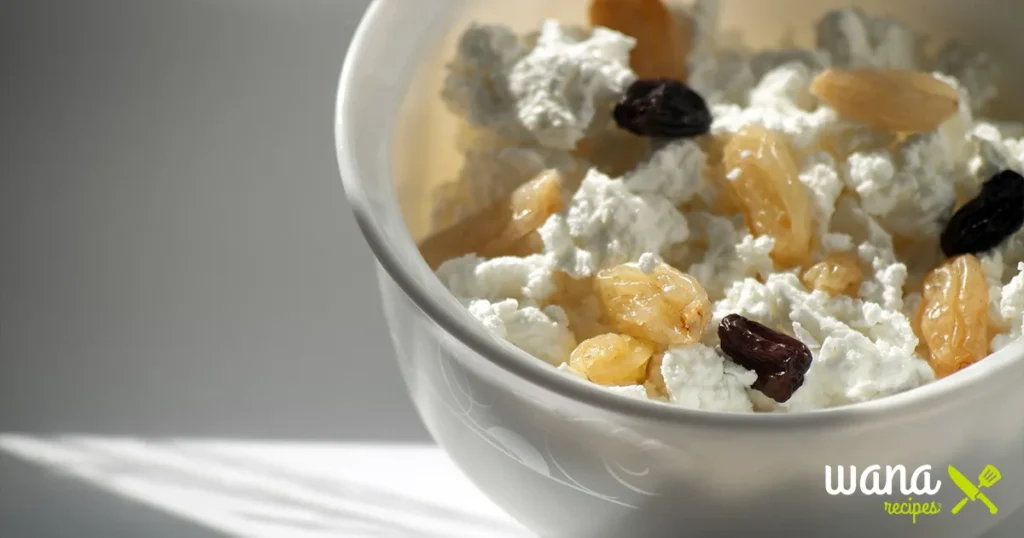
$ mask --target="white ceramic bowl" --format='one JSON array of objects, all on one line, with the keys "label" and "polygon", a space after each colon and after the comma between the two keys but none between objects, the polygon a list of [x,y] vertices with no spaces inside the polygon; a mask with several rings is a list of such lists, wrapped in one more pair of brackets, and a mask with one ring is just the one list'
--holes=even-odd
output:
[{"label": "white ceramic bowl", "polygon": [[[1019,343],[954,376],[910,392],[866,404],[802,414],[747,415],[689,411],[664,404],[625,399],[563,375],[512,346],[489,336],[450,296],[418,255],[414,240],[424,232],[424,188],[456,170],[453,123],[437,102],[443,60],[452,54],[453,40],[470,20],[505,23],[523,30],[550,16],[583,23],[585,0],[376,0],[358,30],[341,77],[336,123],[340,171],[357,220],[378,260],[378,274],[385,311],[410,395],[433,436],[477,485],[506,510],[539,535],[553,537],[738,536],[785,531],[788,535],[975,538],[1024,504],[1024,349]],[[894,14],[939,37],[957,36],[994,53],[1003,66],[1014,67],[1024,51],[1024,34],[1016,30],[1024,7],[1018,0],[963,2],[955,0],[858,1],[871,12]],[[935,496],[916,496],[915,501],[942,503],[942,514],[917,516],[887,515],[883,503],[908,500],[897,488],[890,496],[828,495],[825,486],[825,465],[855,465],[860,469],[873,465],[906,465],[909,474],[922,465],[932,465],[931,478],[942,482]],[[726,27],[743,29],[750,44],[769,44],[790,28],[798,39],[808,40],[815,20],[827,9],[847,5],[839,0],[723,0]],[[976,500],[954,516],[949,510],[964,496],[945,472],[950,463],[973,479],[989,463],[1001,469],[1003,479],[987,492],[1000,511],[994,515]],[[1007,88],[1022,88],[1020,72],[1011,72],[1005,81]]]}]

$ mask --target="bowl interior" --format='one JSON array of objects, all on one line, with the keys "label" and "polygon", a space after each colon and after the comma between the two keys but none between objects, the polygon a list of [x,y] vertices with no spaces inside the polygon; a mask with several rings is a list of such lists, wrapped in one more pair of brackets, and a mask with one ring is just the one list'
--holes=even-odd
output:
[{"label": "bowl interior", "polygon": [[[505,24],[519,31],[534,30],[545,17],[584,25],[588,0],[520,0],[516,2],[497,0],[439,2],[449,5],[447,28],[434,43],[423,43],[427,60],[418,69],[400,110],[393,145],[393,181],[403,215],[414,238],[418,240],[430,232],[430,192],[432,188],[457,176],[463,158],[455,149],[456,119],[441,105],[439,94],[444,76],[444,65],[454,53],[456,41],[465,27],[472,22]],[[931,43],[940,45],[949,38],[956,38],[993,55],[1004,70],[1000,99],[992,105],[992,115],[1004,119],[1020,119],[1024,73],[1011,69],[1024,47],[1024,34],[1015,30],[1016,15],[1024,14],[1024,4],[1017,0],[981,0],[970,3],[957,0],[720,0],[723,31],[740,36],[745,45],[775,48],[783,39],[802,45],[812,43],[814,23],[828,10],[855,5],[874,15],[893,15],[927,35]]]},{"label": "bowl interior", "polygon": [[[985,393],[985,381],[1017,376],[1024,370],[1024,343],[1015,343],[986,360],[983,368],[973,368],[910,392],[853,406],[795,414],[735,414],[689,411],[678,407],[622,398],[600,388],[568,378],[506,342],[491,337],[440,284],[419,255],[413,242],[428,232],[429,190],[439,183],[454,178],[462,160],[456,149],[456,122],[440,103],[439,93],[446,63],[462,30],[472,21],[505,23],[520,31],[536,27],[544,17],[582,24],[588,0],[521,0],[515,4],[498,0],[375,0],[351,47],[342,74],[335,127],[341,176],[358,222],[381,267],[428,317],[470,350],[506,372],[562,396],[616,413],[689,424],[710,423],[748,427],[768,424],[793,426],[849,420],[866,420],[899,407],[922,409],[945,402],[953,390],[963,399]],[[980,0],[969,6],[959,0],[908,0],[888,4],[883,0],[865,0],[856,3],[871,12],[898,16],[938,39],[957,37],[992,54],[1003,66],[1011,66],[1017,50],[1024,50],[1024,33],[1014,33],[1015,18],[1024,8],[1017,0]],[[771,46],[787,35],[797,43],[809,41],[814,23],[826,10],[850,5],[839,0],[723,0],[723,19],[726,30],[744,29],[745,44]],[[1005,91],[1000,108],[1019,111],[1021,91]],[[1021,88],[1023,75],[1007,69],[1001,88]],[[1002,120],[1021,117],[1002,113]]]}]

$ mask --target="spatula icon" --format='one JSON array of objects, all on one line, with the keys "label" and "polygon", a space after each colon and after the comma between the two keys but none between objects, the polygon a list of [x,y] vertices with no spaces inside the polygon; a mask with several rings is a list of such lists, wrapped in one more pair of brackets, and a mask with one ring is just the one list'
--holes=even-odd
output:
[{"label": "spatula icon", "polygon": [[989,509],[991,514],[996,514],[998,509],[980,490],[981,487],[988,488],[1001,480],[1001,473],[997,468],[991,465],[986,466],[979,476],[979,485],[975,486],[970,479],[969,479],[953,466],[949,464],[948,469],[948,473],[953,481],[964,493],[967,496],[959,502],[952,510],[952,514],[957,514],[968,501],[981,500]]}]

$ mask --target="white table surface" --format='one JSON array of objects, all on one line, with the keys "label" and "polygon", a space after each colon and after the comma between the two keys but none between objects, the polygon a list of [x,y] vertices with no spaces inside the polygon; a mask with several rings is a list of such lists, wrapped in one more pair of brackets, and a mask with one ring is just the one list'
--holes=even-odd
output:
[{"label": "white table surface", "polygon": [[335,166],[331,127],[335,85],[346,44],[368,0],[7,0],[0,16],[0,256],[0,433],[0,500],[0,535],[4,538],[164,538],[363,536],[526,536],[518,527],[473,489],[429,439],[411,408],[397,374],[376,294],[371,260],[346,206]]}]

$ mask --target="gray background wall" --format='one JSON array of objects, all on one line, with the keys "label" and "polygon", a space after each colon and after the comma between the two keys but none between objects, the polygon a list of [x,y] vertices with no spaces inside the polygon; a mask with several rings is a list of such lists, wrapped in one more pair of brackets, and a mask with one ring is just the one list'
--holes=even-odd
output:
[{"label": "gray background wall", "polygon": [[372,274],[372,259],[354,224],[337,174],[332,136],[334,93],[345,48],[368,0],[7,0],[0,11],[0,166],[0,431],[69,431],[110,434],[327,439],[426,440],[402,389],[383,322]]},{"label": "gray background wall", "polygon": [[[0,431],[69,432],[147,436],[194,436],[336,440],[421,441],[428,439],[406,398],[395,368],[373,281],[371,257],[354,225],[337,176],[332,138],[335,83],[345,48],[368,0],[4,0],[0,5]],[[175,517],[144,509],[0,455],[0,535],[4,537],[215,538],[217,534]]]}]

